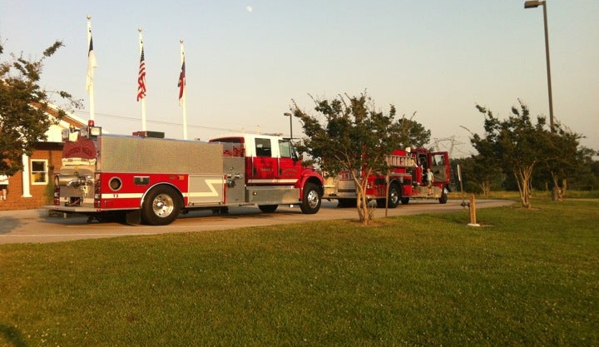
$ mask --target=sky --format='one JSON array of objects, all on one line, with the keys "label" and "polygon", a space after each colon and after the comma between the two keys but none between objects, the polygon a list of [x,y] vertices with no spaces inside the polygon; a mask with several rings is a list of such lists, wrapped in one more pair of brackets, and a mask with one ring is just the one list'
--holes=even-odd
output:
[{"label": "sky", "polygon": [[[533,116],[549,116],[543,8],[524,9],[524,0],[375,0],[369,1],[347,0],[173,0],[167,1],[0,0],[0,38],[5,48],[0,60],[7,61],[11,52],[36,59],[57,39],[66,45],[44,62],[41,85],[48,90],[64,90],[83,100],[84,108],[73,113],[88,121],[90,96],[86,92],[87,50],[87,15],[91,16],[94,49],[98,65],[94,72],[95,123],[111,133],[128,134],[142,129],[142,103],[136,101],[139,63],[139,27],[143,32],[147,91],[145,109],[147,130],[165,132],[167,138],[183,138],[183,107],[179,105],[177,83],[180,71],[180,40],[184,41],[186,61],[186,112],[188,139],[207,139],[233,132],[290,133],[290,120],[284,116],[294,102],[303,110],[316,116],[313,99],[332,99],[341,95],[356,96],[366,92],[374,101],[377,109],[387,113],[393,104],[399,116],[411,117],[431,131],[431,145],[451,152],[453,157],[464,157],[474,153],[469,143],[470,132],[483,134],[483,115],[476,110],[476,104],[486,106],[499,118],[508,118],[512,106],[519,106],[519,99],[528,106]],[[599,0],[547,0],[554,120],[585,136],[581,144],[599,151]],[[294,138],[301,136],[301,124],[295,117],[291,123]]]}]

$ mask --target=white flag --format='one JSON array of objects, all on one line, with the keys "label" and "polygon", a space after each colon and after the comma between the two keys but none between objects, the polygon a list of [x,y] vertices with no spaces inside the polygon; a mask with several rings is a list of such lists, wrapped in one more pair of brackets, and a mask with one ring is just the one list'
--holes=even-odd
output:
[{"label": "white flag", "polygon": [[94,69],[97,65],[95,54],[93,47],[93,43],[91,27],[91,23],[88,19],[88,56],[87,77],[86,90],[89,94],[91,88],[93,84],[94,74]]}]

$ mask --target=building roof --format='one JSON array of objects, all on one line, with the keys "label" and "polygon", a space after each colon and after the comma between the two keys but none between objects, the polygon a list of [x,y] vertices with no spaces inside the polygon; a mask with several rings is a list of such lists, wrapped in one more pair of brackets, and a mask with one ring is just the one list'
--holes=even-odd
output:
[{"label": "building roof", "polygon": [[[62,136],[61,134],[63,129],[69,129],[70,127],[74,127],[79,128],[85,126],[87,122],[71,113],[62,110],[67,114],[59,120],[57,124],[52,124],[46,133],[47,138],[45,142],[62,142]],[[57,106],[52,104],[48,104],[48,107],[45,112],[46,116],[58,119],[58,116],[60,108]],[[41,105],[37,104],[32,104],[32,106],[39,109]]]}]

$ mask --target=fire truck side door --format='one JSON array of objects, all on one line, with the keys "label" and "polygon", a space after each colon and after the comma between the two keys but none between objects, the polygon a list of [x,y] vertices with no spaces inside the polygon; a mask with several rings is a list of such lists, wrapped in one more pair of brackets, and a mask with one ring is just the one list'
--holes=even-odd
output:
[{"label": "fire truck side door", "polygon": [[[254,145],[255,147],[255,155],[252,159],[253,162],[251,175],[248,181],[249,183],[258,184],[272,184],[277,179],[278,173],[278,158],[273,157],[273,150],[274,150],[272,142],[270,138],[264,138],[256,137]],[[278,144],[275,144],[276,147],[278,152]]]},{"label": "fire truck side door", "polygon": [[290,142],[285,140],[279,140],[279,168],[278,175],[279,183],[284,184],[294,184],[299,178],[301,174],[302,168],[302,164],[297,152]]},{"label": "fire truck side door", "polygon": [[431,171],[435,174],[434,175],[435,182],[442,182],[449,183],[450,172],[450,168],[448,154],[447,152],[435,152],[430,154]]}]

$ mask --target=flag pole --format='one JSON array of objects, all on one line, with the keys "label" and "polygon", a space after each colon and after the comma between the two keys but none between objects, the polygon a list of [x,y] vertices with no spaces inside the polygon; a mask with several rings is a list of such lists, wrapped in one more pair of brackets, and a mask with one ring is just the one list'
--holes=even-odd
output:
[{"label": "flag pole", "polygon": [[88,52],[88,58],[87,77],[86,88],[89,95],[89,120],[94,121],[95,117],[94,85],[93,81],[94,77],[94,69],[96,65],[95,53],[93,49],[93,45],[91,25],[91,15],[87,15],[87,24]]},{"label": "flag pole", "polygon": [[139,34],[140,58],[140,69],[138,77],[138,101],[141,97],[142,119],[142,131],[147,131],[146,124],[146,110],[145,97],[146,93],[145,78],[145,60],[143,47],[143,43],[142,28],[138,28]]},{"label": "flag pole", "polygon": [[188,139],[187,124],[186,100],[186,87],[185,89],[186,81],[185,60],[185,56],[183,44],[183,40],[181,38],[180,41],[181,65],[181,72],[179,80],[180,95],[180,105],[182,105],[183,119],[183,139],[186,140]]}]

